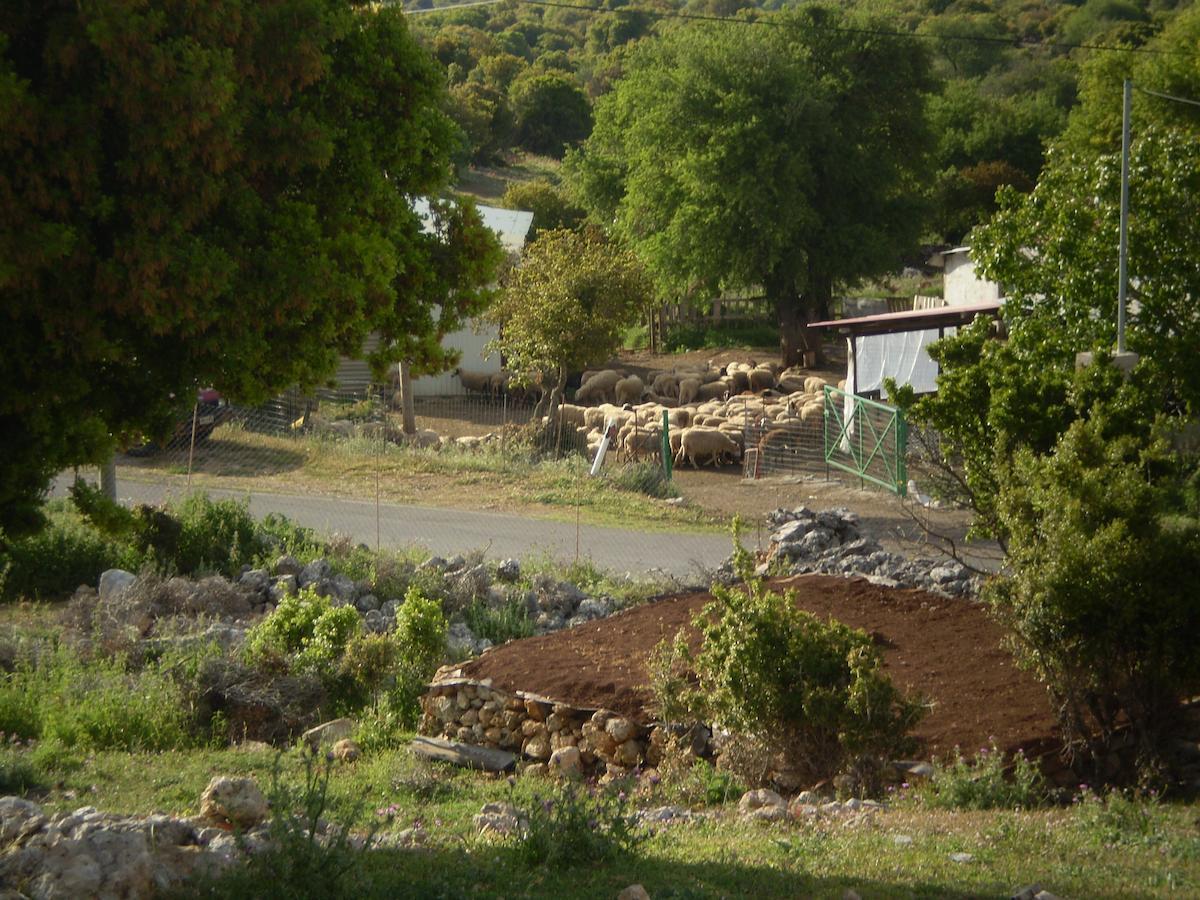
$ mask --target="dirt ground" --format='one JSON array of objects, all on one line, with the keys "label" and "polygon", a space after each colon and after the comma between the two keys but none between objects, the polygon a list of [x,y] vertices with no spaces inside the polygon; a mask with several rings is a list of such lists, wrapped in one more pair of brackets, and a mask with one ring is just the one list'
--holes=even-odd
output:
[{"label": "dirt ground", "polygon": [[[1046,691],[1028,674],[1017,669],[1010,654],[1001,646],[1001,631],[977,604],[920,591],[882,588],[860,579],[810,575],[774,581],[779,589],[795,588],[799,608],[867,630],[881,649],[887,671],[899,687],[927,699],[931,710],[915,731],[924,759],[949,754],[956,745],[973,754],[994,739],[1001,748],[1039,754],[1054,746],[1054,719]],[[464,667],[465,676],[492,679],[497,688],[531,692],[580,707],[610,709],[643,722],[652,719],[647,658],[658,642],[687,628],[695,650],[699,637],[689,623],[711,598],[706,592],[672,596],[569,630],[512,642],[488,651]]]}]

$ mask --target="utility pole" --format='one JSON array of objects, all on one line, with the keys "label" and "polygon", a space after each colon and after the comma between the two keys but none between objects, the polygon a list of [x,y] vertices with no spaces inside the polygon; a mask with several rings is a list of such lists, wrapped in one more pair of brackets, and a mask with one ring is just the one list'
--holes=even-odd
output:
[{"label": "utility pole", "polygon": [[1119,238],[1118,308],[1117,313],[1117,356],[1125,353],[1126,310],[1127,292],[1127,263],[1128,249],[1127,234],[1129,207],[1129,179],[1132,81],[1125,78],[1123,86],[1122,157]]}]

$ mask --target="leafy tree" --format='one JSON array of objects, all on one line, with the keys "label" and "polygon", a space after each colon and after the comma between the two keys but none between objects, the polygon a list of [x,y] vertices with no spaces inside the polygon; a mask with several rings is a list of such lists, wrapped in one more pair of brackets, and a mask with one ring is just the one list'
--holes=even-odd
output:
[{"label": "leafy tree", "polygon": [[529,382],[550,376],[553,390],[547,395],[552,415],[567,381],[568,372],[607,360],[619,346],[624,328],[633,322],[651,294],[653,288],[635,255],[611,244],[595,228],[580,231],[548,230],[525,248],[522,264],[505,277],[500,297],[489,310],[486,317],[500,327],[500,336],[488,346],[504,354],[512,371]]},{"label": "leafy tree", "polygon": [[516,140],[519,145],[535,153],[561,157],[565,148],[585,138],[591,129],[592,120],[591,107],[586,95],[570,75],[558,72],[533,70],[516,78],[509,93],[516,124]]},{"label": "leafy tree", "polygon": [[[266,5],[240,0],[140,5],[13,0],[0,11],[0,262],[0,352],[4,387],[0,407],[0,529],[8,535],[37,525],[38,501],[52,475],[68,465],[97,461],[137,433],[163,427],[199,385],[212,385],[237,401],[255,402],[294,382],[309,387],[330,375],[340,354],[355,353],[373,328],[384,334],[383,356],[437,363],[436,331],[485,299],[471,286],[485,274],[470,257],[455,257],[442,238],[460,235],[472,254],[488,239],[472,209],[440,207],[441,234],[425,234],[408,198],[437,191],[445,182],[456,129],[440,109],[445,95],[437,67],[415,44],[399,11],[324,0],[290,0]],[[462,286],[462,302],[446,303],[445,286]]]},{"label": "leafy tree", "polygon": [[820,349],[805,327],[813,316],[827,313],[834,283],[886,270],[917,236],[929,139],[920,91],[929,85],[927,57],[919,43],[876,36],[861,22],[831,8],[809,7],[769,18],[772,27],[702,26],[679,28],[655,42],[641,42],[633,54],[625,77],[598,103],[596,127],[581,153],[568,157],[569,170],[581,199],[598,222],[610,222],[652,270],[664,292],[688,293],[696,287],[761,285],[777,307],[785,363],[797,363],[803,349]]},{"label": "leafy tree", "polygon": [[1200,601],[1194,587],[1200,575],[1200,523],[1193,517],[1169,516],[1172,464],[1162,443],[1120,433],[1102,409],[1093,409],[1093,416],[1073,422],[1049,454],[1018,452],[1001,496],[1000,517],[1013,538],[1008,548],[1012,578],[992,580],[984,594],[1015,637],[1019,658],[1049,686],[1066,738],[1100,760],[1112,735],[1123,725],[1132,731],[1143,777],[1159,780],[1165,772],[1167,740],[1178,725],[1181,701],[1200,692],[1200,661],[1193,639],[1200,624]]},{"label": "leafy tree", "polygon": [[506,208],[533,211],[534,217],[528,239],[533,240],[539,232],[556,229],[574,229],[584,220],[585,212],[574,204],[561,188],[547,180],[542,179],[526,182],[514,182],[506,189],[502,202]]}]

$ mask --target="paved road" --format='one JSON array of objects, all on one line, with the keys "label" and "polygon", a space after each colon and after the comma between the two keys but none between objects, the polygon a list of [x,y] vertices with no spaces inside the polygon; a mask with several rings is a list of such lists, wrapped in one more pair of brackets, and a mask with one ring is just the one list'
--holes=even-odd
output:
[{"label": "paved road", "polygon": [[[484,548],[488,557],[498,559],[544,553],[567,563],[576,557],[577,535],[575,524],[506,514],[381,503],[378,531],[381,546],[396,547],[418,544],[444,557]],[[730,538],[726,535],[636,531],[583,524],[578,529],[579,556],[607,570],[640,574],[656,569],[690,584],[708,583],[700,570],[716,568],[731,552]],[[375,546],[377,533],[375,503],[366,501],[260,492],[250,495],[250,511],[258,518],[274,511],[321,532],[349,535],[353,540]],[[173,493],[166,485],[119,480],[118,496],[125,503],[161,503]],[[211,489],[213,497],[246,497],[244,493]],[[53,495],[65,494],[70,478],[64,477],[54,486]]]}]

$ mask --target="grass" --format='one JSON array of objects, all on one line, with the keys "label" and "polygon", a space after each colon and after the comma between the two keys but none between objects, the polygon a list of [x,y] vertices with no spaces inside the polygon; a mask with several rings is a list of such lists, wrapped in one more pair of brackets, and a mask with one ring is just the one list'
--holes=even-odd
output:
[{"label": "grass", "polygon": [[[635,529],[705,532],[725,530],[725,519],[688,505],[668,505],[661,499],[672,492],[650,479],[628,476],[615,465],[602,477],[589,478],[587,461],[577,456],[534,462],[518,451],[402,448],[396,445],[357,439],[333,441],[311,436],[292,438],[260,434],[224,425],[203,448],[197,448],[192,486],[242,491],[313,495],[374,500],[378,488],[382,502],[480,510],[496,510],[566,521],[575,521]],[[171,473],[170,459],[146,458],[120,467],[119,478],[135,481],[184,481]]]},{"label": "grass", "polygon": [[[1099,815],[1089,803],[1032,812],[929,810],[914,799],[878,814],[872,822],[757,825],[739,823],[733,803],[710,808],[694,823],[672,826],[641,842],[630,854],[577,867],[530,866],[515,840],[479,838],[470,820],[487,801],[509,800],[525,808],[551,790],[545,782],[521,779],[512,787],[506,779],[423,764],[400,750],[382,752],[334,770],[330,783],[331,821],[356,814],[355,826],[400,829],[421,822],[431,837],[427,853],[377,851],[366,860],[358,881],[365,896],[499,896],[610,898],[630,883],[641,882],[653,897],[780,896],[840,897],[847,888],[867,897],[918,897],[1007,896],[1034,880],[1062,897],[1167,897],[1200,891],[1200,837],[1196,828],[1197,805],[1136,802],[1139,834],[1152,833],[1155,839],[1113,840],[1113,826],[1134,814]],[[84,803],[113,812],[195,814],[200,792],[214,772],[253,776],[266,786],[277,757],[272,751],[173,750],[156,754],[104,752],[38,758],[19,772],[31,784],[30,795],[51,810],[70,810]],[[669,785],[660,785],[653,796],[638,798],[637,806],[654,806],[676,800]],[[283,758],[283,770],[294,785],[304,777],[294,751]],[[952,862],[950,853],[971,853],[971,862]],[[901,846],[896,836],[913,839]]]}]

